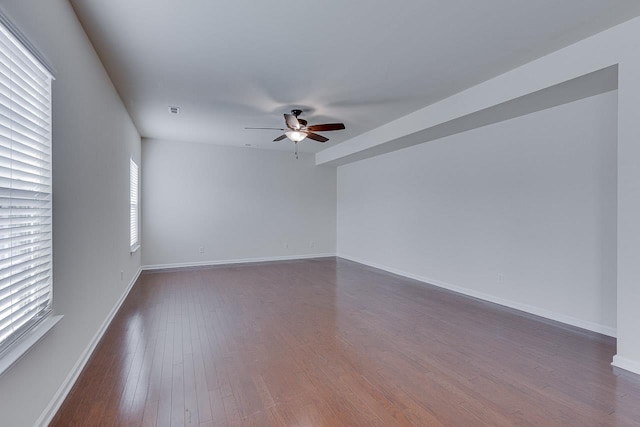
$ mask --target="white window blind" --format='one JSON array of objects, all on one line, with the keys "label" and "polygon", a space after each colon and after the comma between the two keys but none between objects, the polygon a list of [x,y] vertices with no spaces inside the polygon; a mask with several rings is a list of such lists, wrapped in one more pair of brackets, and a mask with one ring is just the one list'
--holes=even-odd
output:
[{"label": "white window blind", "polygon": [[52,198],[51,175],[51,75],[41,64],[4,25],[0,24],[0,353],[4,350],[45,316],[50,311],[52,294]]},{"label": "white window blind", "polygon": [[139,168],[133,159],[130,159],[130,247],[132,251],[138,246],[139,238],[139,231],[138,227],[139,217],[138,201],[139,191]]}]

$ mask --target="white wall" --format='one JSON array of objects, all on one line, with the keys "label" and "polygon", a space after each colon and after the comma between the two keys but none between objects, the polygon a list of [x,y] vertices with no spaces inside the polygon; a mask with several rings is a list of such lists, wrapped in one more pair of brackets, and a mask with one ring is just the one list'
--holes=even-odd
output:
[{"label": "white wall", "polygon": [[[0,7],[12,21],[48,59],[56,70],[56,79],[53,83],[53,159],[54,311],[65,318],[22,359],[0,378],[0,424],[8,426],[32,426],[50,403],[139,269],[140,254],[129,255],[129,200],[129,157],[140,158],[140,138],[67,0],[3,0]],[[121,269],[125,275],[121,281]]]},{"label": "white wall", "polygon": [[318,164],[336,163],[351,158],[361,152],[394,141],[400,143],[415,133],[454,121],[467,115],[486,110],[602,69],[613,66],[618,68],[618,109],[617,222],[617,352],[612,365],[640,374],[640,311],[637,306],[640,299],[640,222],[640,161],[640,145],[637,138],[640,133],[640,73],[640,17],[631,20],[529,63],[357,137],[318,153],[316,159]]},{"label": "white wall", "polygon": [[297,161],[292,152],[273,151],[143,139],[142,192],[143,264],[147,266],[191,264],[263,258],[294,257],[322,254],[335,254],[336,173],[334,168],[315,167],[313,154],[301,154]]},{"label": "white wall", "polygon": [[607,333],[614,333],[616,324],[616,186],[617,95],[615,91],[347,165],[338,168],[338,255],[346,257],[570,323]]},{"label": "white wall", "polygon": [[640,48],[640,18],[632,22],[638,24],[630,30],[627,38],[632,44],[627,56],[620,65],[619,76],[618,131],[618,241],[617,254],[618,304],[617,308],[618,316],[617,353],[612,364],[640,375],[640,311],[637,306],[640,301],[640,229],[640,164],[640,145],[637,140],[640,133],[640,56],[637,54]]}]

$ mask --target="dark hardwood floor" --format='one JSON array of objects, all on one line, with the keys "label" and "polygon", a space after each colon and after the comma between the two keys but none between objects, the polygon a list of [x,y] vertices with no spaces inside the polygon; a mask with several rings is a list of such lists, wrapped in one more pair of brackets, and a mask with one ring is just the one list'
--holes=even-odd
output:
[{"label": "dark hardwood floor", "polygon": [[326,259],[229,266],[142,274],[52,423],[56,426],[155,426],[405,426],[640,426],[640,377],[609,366],[616,349],[614,339],[526,315],[339,259]]}]

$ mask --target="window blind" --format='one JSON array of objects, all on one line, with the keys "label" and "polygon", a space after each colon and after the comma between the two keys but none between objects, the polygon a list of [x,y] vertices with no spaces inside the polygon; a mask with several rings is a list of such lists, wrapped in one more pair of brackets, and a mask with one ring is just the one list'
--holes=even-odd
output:
[{"label": "window blind", "polygon": [[52,288],[52,207],[51,166],[51,88],[52,76],[6,27],[0,23],[0,353],[46,315],[51,308]]},{"label": "window blind", "polygon": [[134,250],[138,244],[139,238],[138,222],[139,214],[138,204],[139,170],[138,166],[133,159],[130,159],[130,246],[131,250]]}]

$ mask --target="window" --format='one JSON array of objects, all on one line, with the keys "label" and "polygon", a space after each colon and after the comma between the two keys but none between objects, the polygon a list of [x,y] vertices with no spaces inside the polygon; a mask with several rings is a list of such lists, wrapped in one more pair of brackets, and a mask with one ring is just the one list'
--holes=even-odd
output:
[{"label": "window", "polygon": [[7,348],[45,317],[51,308],[52,288],[52,218],[51,155],[51,89],[52,75],[0,20],[0,353],[4,352]]},{"label": "window", "polygon": [[133,253],[139,246],[139,205],[138,201],[139,191],[139,168],[133,159],[130,159],[130,249]]}]

